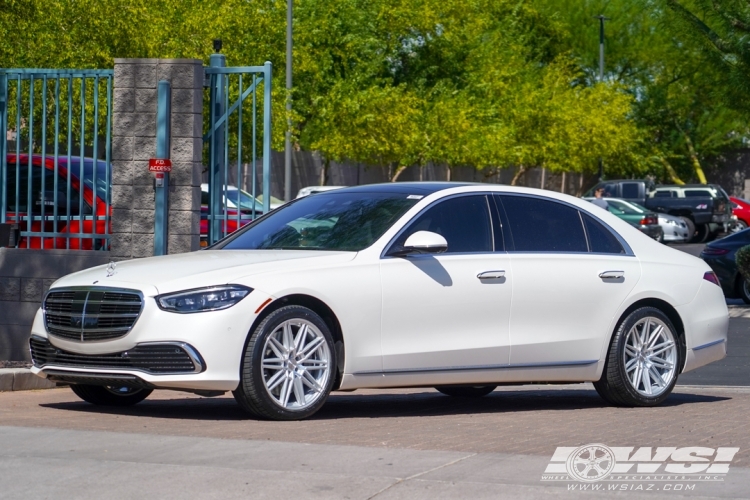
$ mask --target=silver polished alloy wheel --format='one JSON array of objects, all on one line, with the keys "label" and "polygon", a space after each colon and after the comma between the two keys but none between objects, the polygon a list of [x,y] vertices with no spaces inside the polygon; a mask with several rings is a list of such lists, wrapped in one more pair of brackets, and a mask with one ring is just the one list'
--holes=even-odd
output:
[{"label": "silver polished alloy wheel", "polygon": [[623,355],[626,376],[630,384],[639,394],[651,397],[660,395],[669,388],[676,374],[678,353],[674,335],[669,327],[663,321],[658,318],[647,316],[634,324],[627,334]]},{"label": "silver polished alloy wheel", "polygon": [[325,392],[331,370],[331,354],[325,338],[320,330],[310,321],[295,318],[282,322],[267,338],[263,349],[262,364],[262,371],[265,388],[275,403],[287,410],[303,410],[315,404]]}]

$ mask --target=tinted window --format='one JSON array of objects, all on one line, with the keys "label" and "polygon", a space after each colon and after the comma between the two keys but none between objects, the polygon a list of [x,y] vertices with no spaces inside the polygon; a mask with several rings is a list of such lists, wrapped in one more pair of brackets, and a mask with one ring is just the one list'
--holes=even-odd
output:
[{"label": "tinted window", "polygon": [[448,243],[447,253],[493,252],[492,234],[489,210],[486,196],[475,195],[452,198],[438,203],[416,218],[399,237],[394,244],[394,248],[399,248],[403,246],[408,236],[418,231],[430,231],[442,235]]},{"label": "tinted window", "polygon": [[582,212],[591,251],[595,253],[624,254],[625,250],[615,236],[606,228],[592,217]]},{"label": "tinted window", "polygon": [[710,191],[706,190],[686,190],[684,191],[685,197],[712,197],[712,195]]},{"label": "tinted window", "polygon": [[406,194],[333,192],[306,197],[278,209],[230,237],[220,248],[227,249],[294,249],[359,251],[371,245],[410,208],[419,200],[409,198]]},{"label": "tinted window", "polygon": [[639,198],[639,183],[624,183],[621,185],[622,193],[622,198]]},{"label": "tinted window", "polygon": [[598,185],[596,189],[600,188],[604,189],[603,197],[607,198],[610,197],[618,197],[617,188],[617,184],[613,183],[605,183]]},{"label": "tinted window", "polygon": [[673,197],[673,191],[666,190],[668,191],[656,191],[653,195],[653,197],[660,198],[669,198]]},{"label": "tinted window", "polygon": [[[31,212],[35,215],[41,215],[43,204],[45,214],[52,214],[54,210],[55,199],[54,170],[48,169],[43,169],[39,166],[33,165],[31,169]],[[15,163],[11,162],[8,166],[7,173],[7,184],[6,211],[16,214],[16,203],[18,203],[18,214],[27,214],[29,210],[29,165],[20,165],[18,179],[16,175]],[[58,214],[65,215],[68,209],[67,198],[67,177],[58,174],[57,198]],[[70,215],[79,215],[80,199],[78,191],[71,184]],[[91,213],[88,205],[84,203],[84,213]],[[42,186],[42,171],[44,171],[44,186]],[[18,197],[16,197],[16,188],[18,188]]]},{"label": "tinted window", "polygon": [[551,252],[588,252],[588,247],[582,223],[578,210],[566,205],[553,201],[521,196],[506,196],[499,197],[506,212],[516,251]]}]

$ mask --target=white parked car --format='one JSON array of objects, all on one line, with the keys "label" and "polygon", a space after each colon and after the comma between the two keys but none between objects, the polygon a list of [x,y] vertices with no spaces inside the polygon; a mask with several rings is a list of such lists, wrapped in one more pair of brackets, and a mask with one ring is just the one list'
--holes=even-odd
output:
[{"label": "white parked car", "polygon": [[300,198],[314,194],[341,189],[347,186],[309,186],[303,188],[298,191],[296,198]]},{"label": "white parked car", "polygon": [[264,419],[300,419],[317,412],[333,390],[432,386],[451,396],[482,396],[501,384],[534,382],[592,382],[605,401],[622,406],[659,405],[671,392],[680,374],[725,357],[729,314],[717,278],[703,261],[655,242],[625,222],[583,200],[549,191],[502,186],[448,183],[399,183],[353,187],[306,197],[279,208],[223,240],[212,250],[121,262],[72,274],[52,284],[34,321],[30,343],[35,374],[68,383],[79,397],[93,404],[123,405],[141,402],[154,389],[176,389],[210,396],[232,390],[241,407]]}]

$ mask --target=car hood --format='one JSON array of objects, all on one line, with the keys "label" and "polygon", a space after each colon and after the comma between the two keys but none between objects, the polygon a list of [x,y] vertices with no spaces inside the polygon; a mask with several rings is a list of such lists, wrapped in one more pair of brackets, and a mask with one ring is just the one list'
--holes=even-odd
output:
[{"label": "car hood", "polygon": [[66,276],[55,283],[53,287],[76,286],[93,286],[136,287],[148,295],[206,286],[237,282],[241,279],[253,275],[274,272],[281,272],[306,268],[340,264],[352,260],[356,252],[343,252],[298,250],[206,250],[196,252],[124,261],[92,268]]}]

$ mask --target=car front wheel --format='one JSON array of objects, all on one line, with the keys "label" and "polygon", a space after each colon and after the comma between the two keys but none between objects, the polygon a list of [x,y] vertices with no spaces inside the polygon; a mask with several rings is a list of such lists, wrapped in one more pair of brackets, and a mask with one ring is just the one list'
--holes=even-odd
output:
[{"label": "car front wheel", "polygon": [[150,389],[128,387],[106,386],[98,386],[79,384],[74,384],[70,386],[74,393],[83,400],[94,405],[109,406],[131,406],[141,402],[149,396],[153,391]]},{"label": "car front wheel", "polygon": [[678,336],[674,327],[668,317],[660,310],[653,307],[642,307],[630,313],[620,324],[612,340],[601,379],[593,384],[602,398],[611,403],[620,406],[655,406],[664,401],[672,391],[676,382],[682,359]]},{"label": "car front wheel", "polygon": [[233,393],[235,398],[244,409],[257,417],[275,420],[297,420],[311,416],[323,406],[333,386],[336,363],[333,337],[328,327],[321,317],[311,310],[302,306],[292,305],[283,307],[269,314],[251,333],[244,352],[240,376],[240,385]]}]

